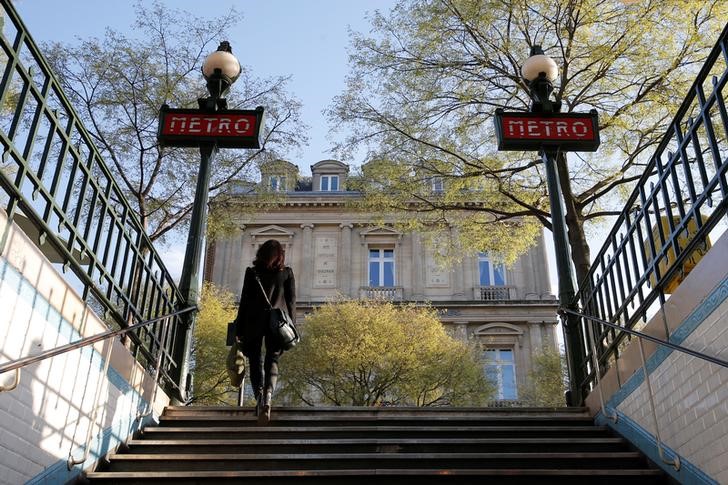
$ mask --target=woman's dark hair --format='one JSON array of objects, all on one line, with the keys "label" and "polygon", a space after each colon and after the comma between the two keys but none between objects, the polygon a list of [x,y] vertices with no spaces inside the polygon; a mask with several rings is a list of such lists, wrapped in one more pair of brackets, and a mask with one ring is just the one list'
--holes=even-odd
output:
[{"label": "woman's dark hair", "polygon": [[256,252],[256,256],[253,262],[254,267],[258,270],[268,270],[279,271],[283,269],[285,265],[285,252],[282,245],[277,240],[268,240],[263,243]]}]

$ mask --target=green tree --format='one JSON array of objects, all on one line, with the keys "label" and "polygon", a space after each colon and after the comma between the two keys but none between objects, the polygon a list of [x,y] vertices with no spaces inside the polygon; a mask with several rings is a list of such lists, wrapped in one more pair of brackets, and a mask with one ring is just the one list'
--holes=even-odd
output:
[{"label": "green tree", "polygon": [[227,329],[227,323],[235,319],[237,310],[232,293],[216,287],[210,283],[205,283],[202,290],[199,312],[195,329],[195,338],[192,353],[192,359],[194,363],[194,395],[192,399],[192,404],[237,404],[237,389],[230,387],[225,362],[229,348],[225,346],[225,340]]},{"label": "green tree", "polygon": [[[152,240],[162,238],[189,218],[191,211],[200,157],[198,150],[186,148],[164,148],[156,140],[159,109],[164,103],[174,108],[197,107],[197,98],[207,96],[200,68],[206,56],[216,49],[219,41],[230,39],[234,50],[236,41],[225,34],[241,17],[233,10],[217,18],[207,19],[197,18],[187,12],[171,9],[160,3],[138,3],[133,37],[109,29],[103,39],[91,38],[72,45],[55,43],[44,47],[44,51],[66,94],[89,130],[93,140],[115,175],[120,186],[137,210],[141,222]],[[287,92],[288,77],[282,76],[263,79],[255,77],[249,68],[244,66],[241,75],[230,91],[228,102],[230,108],[254,108],[260,105],[266,109],[262,148],[258,150],[221,150],[215,160],[210,183],[210,199],[224,198],[238,180],[253,172],[264,151],[270,155],[283,154],[305,142],[300,115],[301,104]]]},{"label": "green tree", "polygon": [[[530,102],[519,68],[533,45],[540,44],[561,68],[554,95],[563,103],[562,112],[598,111],[602,145],[596,154],[559,155],[559,176],[564,195],[572,256],[581,281],[591,262],[583,224],[596,218],[619,213],[623,194],[643,171],[648,156],[661,137],[728,17],[728,3],[721,0],[641,1],[599,0],[401,0],[389,14],[373,14],[371,35],[352,34],[348,86],[328,111],[332,123],[348,134],[337,147],[340,151],[367,148],[369,159],[378,161],[369,171],[369,207],[384,211],[414,213],[436,232],[448,224],[460,228],[470,250],[498,250],[533,236],[533,222],[550,229],[550,215],[543,168],[535,153],[496,152],[493,119],[495,109],[528,110]],[[426,187],[434,178],[444,181],[444,192],[430,192]],[[493,226],[507,222],[502,239],[490,236]]]},{"label": "green tree", "polygon": [[565,384],[568,374],[563,356],[557,350],[545,350],[532,356],[533,366],[527,377],[527,383],[521,394],[521,400],[531,406],[551,406],[556,407],[565,406]]},{"label": "green tree", "polygon": [[284,381],[281,391],[284,399],[309,405],[323,404],[341,406],[413,405],[418,406],[456,405],[475,405],[484,403],[492,394],[493,388],[485,379],[477,354],[468,345],[449,336],[438,319],[435,310],[410,305],[398,306],[389,303],[366,301],[348,301],[327,304],[315,310],[305,321],[303,339],[295,349],[284,355],[281,374]]}]

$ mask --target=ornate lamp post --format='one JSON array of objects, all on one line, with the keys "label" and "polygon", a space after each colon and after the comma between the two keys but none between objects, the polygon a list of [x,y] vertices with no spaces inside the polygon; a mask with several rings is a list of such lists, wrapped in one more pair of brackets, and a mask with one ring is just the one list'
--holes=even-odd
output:
[{"label": "ornate lamp post", "polygon": [[[574,304],[575,288],[564,214],[564,209],[557,167],[560,159],[557,155],[558,147],[542,145],[540,152],[545,167],[551,212],[552,231],[555,251],[559,290],[559,300],[561,307],[572,308]],[[532,47],[530,56],[523,64],[521,74],[529,88],[532,101],[530,112],[548,115],[561,112],[561,101],[552,101],[550,97],[553,90],[553,83],[558,77],[558,67],[554,60],[545,54],[539,45]],[[570,380],[567,401],[568,405],[579,406],[583,401],[583,393],[580,385],[585,379],[583,347],[580,334],[579,321],[574,316],[561,314]],[[565,163],[565,155],[560,160]]]},{"label": "ornate lamp post", "polygon": [[[201,263],[205,240],[210,173],[210,168],[218,149],[216,141],[212,140],[198,141],[201,157],[186,249],[179,287],[187,306],[199,304],[201,272]],[[198,99],[200,115],[227,110],[227,101],[225,97],[231,86],[237,79],[241,72],[240,63],[232,53],[230,43],[223,40],[215,52],[211,53],[204,61],[202,71],[210,96]],[[175,342],[174,354],[179,365],[175,376],[180,388],[179,401],[184,402],[188,399],[192,386],[192,377],[189,373],[189,359],[197,312],[190,312],[185,315],[185,334],[179,334]],[[191,120],[188,125],[195,122]]]}]

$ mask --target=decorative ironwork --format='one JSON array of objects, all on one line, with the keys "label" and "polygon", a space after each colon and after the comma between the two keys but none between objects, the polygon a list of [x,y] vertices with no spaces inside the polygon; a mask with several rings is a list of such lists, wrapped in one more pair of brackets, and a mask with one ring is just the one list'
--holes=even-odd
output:
[{"label": "decorative ironwork", "polygon": [[[0,5],[0,73],[0,141],[3,151],[0,164],[0,201],[10,218],[32,238],[51,261],[61,269],[67,282],[81,293],[83,300],[111,325],[121,328],[173,312],[184,305],[176,285],[113,176],[102,159],[90,136],[62,90],[52,71],[9,1],[3,0]],[[136,359],[152,368],[160,351],[164,354],[163,373],[173,370],[180,357],[169,355],[177,338],[184,335],[180,330],[179,317],[175,317],[173,324],[168,326],[157,323],[130,333],[130,348]],[[165,327],[169,335],[161,335]]]},{"label": "decorative ironwork", "polygon": [[695,81],[651,159],[594,261],[589,275],[581,283],[575,299],[584,314],[591,318],[581,318],[580,338],[586,357],[582,365],[587,371],[584,387],[593,387],[595,376],[588,325],[593,325],[595,344],[601,374],[619,355],[622,343],[630,337],[628,332],[596,323],[593,318],[616,324],[625,329],[633,329],[641,320],[646,321],[651,311],[665,303],[666,297],[709,247],[709,234],[724,217],[728,203],[728,183],[726,179],[728,168],[728,114],[724,93],[728,77],[728,26],[726,26],[697,76]]}]

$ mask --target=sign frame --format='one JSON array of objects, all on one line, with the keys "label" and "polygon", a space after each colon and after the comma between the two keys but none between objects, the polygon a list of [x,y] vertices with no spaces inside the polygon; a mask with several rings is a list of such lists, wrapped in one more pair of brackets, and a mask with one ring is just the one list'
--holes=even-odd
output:
[{"label": "sign frame", "polygon": [[[500,108],[495,111],[494,121],[499,151],[538,151],[542,150],[549,151],[596,151],[600,144],[598,117],[596,110],[592,110],[588,113],[549,113],[517,112],[507,112]],[[548,138],[545,136],[541,138],[518,138],[508,136],[504,130],[504,121],[508,118],[531,119],[538,121],[556,122],[561,121],[588,121],[591,125],[593,136],[589,138],[579,139],[559,139],[555,137]]]},{"label": "sign frame", "polygon": [[[264,107],[258,107],[252,110],[229,110],[209,111],[197,109],[187,109],[183,108],[177,109],[170,108],[164,104],[159,113],[159,122],[157,136],[159,143],[164,146],[177,147],[197,147],[207,144],[215,144],[220,148],[234,148],[259,149],[261,145],[260,136],[264,122]],[[166,121],[169,116],[177,115],[190,116],[202,116],[206,118],[241,117],[254,117],[255,123],[251,134],[247,136],[231,135],[219,135],[179,134],[165,132]]]}]

